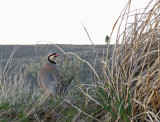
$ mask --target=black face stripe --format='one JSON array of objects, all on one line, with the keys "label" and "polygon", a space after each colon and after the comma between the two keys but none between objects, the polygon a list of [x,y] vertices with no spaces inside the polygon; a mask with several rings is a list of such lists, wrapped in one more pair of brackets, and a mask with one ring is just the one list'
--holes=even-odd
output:
[{"label": "black face stripe", "polygon": [[48,57],[56,55],[56,53],[53,53],[48,56]]}]

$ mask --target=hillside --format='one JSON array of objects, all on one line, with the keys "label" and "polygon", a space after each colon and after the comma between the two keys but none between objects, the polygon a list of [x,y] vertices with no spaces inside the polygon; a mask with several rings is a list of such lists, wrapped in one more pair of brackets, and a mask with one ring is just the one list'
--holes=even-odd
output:
[{"label": "hillside", "polygon": [[[59,54],[63,54],[62,53],[56,46],[52,45],[0,45],[0,54],[2,59],[8,59],[11,53],[14,49],[15,47],[16,49],[16,53],[15,53],[13,58],[28,58],[40,56],[44,56],[48,54],[48,53],[55,52]],[[78,54],[80,54],[84,52],[93,52],[94,48],[95,49],[97,49],[95,50],[102,53],[102,51],[107,49],[107,45],[95,45],[95,47],[91,45],[57,45],[61,48],[66,52],[72,52]]]}]

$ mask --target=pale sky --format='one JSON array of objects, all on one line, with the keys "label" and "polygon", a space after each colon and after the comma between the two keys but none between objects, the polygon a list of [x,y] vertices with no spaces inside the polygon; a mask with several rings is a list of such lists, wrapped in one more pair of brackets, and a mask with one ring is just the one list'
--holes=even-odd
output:
[{"label": "pale sky", "polygon": [[[94,44],[105,44],[105,36],[110,35],[113,25],[120,14],[122,10],[128,1],[129,0],[0,0],[0,44],[35,44],[39,41],[56,43],[57,44],[91,44],[83,27],[80,23],[83,23],[87,29],[91,37]],[[132,9],[141,8],[145,7],[150,0],[132,0]]]}]

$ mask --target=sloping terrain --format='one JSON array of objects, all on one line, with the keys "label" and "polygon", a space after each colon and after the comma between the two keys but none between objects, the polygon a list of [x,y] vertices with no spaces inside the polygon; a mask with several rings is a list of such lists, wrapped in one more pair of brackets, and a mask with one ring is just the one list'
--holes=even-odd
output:
[{"label": "sloping terrain", "polygon": [[[0,50],[1,58],[4,59],[8,59],[11,54],[11,52],[15,49],[13,48],[17,48],[17,51],[15,53],[13,58],[28,58],[40,56],[44,56],[48,54],[48,53],[55,52],[59,54],[63,54],[62,53],[56,46],[50,44],[48,45],[0,45]],[[86,52],[92,52],[96,49],[97,51],[102,53],[103,50],[106,50],[107,46],[108,45],[96,45],[94,49],[94,46],[90,45],[57,45],[61,48],[66,52],[74,52],[72,53],[80,54]]]}]

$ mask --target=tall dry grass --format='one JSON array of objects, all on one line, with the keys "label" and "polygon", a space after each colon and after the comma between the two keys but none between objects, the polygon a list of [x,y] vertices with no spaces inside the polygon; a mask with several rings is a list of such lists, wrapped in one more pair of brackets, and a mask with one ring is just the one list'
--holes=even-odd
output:
[{"label": "tall dry grass", "polygon": [[[143,121],[160,121],[160,10],[160,1],[152,1],[148,4],[146,8],[134,11],[130,11],[131,1],[129,1],[114,25],[113,30],[114,32],[115,27],[118,26],[117,36],[116,40],[116,44],[111,58],[107,55],[105,64],[104,69],[105,82],[110,86],[105,89],[103,89],[108,95],[112,95],[114,91],[115,96],[112,98],[113,102],[119,102],[119,108],[116,108],[116,104],[111,104],[113,111],[117,114],[116,120],[134,121],[138,120]],[[111,69],[108,60],[112,60]],[[112,38],[112,32],[111,35]]]}]

